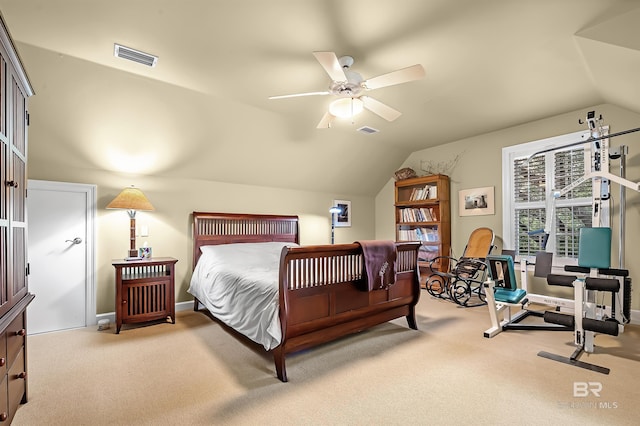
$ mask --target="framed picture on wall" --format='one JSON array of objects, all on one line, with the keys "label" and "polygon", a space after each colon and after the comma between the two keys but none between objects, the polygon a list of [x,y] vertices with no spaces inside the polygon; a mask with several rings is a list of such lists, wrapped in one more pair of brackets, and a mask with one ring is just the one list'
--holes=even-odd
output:
[{"label": "framed picture on wall", "polygon": [[485,187],[462,190],[459,191],[459,216],[470,216],[491,215],[495,214],[494,187]]},{"label": "framed picture on wall", "polygon": [[333,215],[333,225],[336,227],[351,227],[351,202],[346,200],[334,200],[332,205],[340,208],[340,212]]}]

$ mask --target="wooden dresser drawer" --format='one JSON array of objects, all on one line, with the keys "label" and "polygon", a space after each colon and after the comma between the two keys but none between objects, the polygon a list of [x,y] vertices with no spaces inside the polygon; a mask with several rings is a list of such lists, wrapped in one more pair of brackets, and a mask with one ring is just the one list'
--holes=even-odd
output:
[{"label": "wooden dresser drawer", "polygon": [[0,333],[0,377],[2,377],[6,374],[8,361],[7,354],[6,333]]},{"label": "wooden dresser drawer", "polygon": [[9,418],[8,399],[8,389],[7,378],[5,374],[2,378],[0,385],[0,423],[8,422]]},{"label": "wooden dresser drawer", "polygon": [[26,366],[26,345],[25,312],[27,307],[34,297],[32,293],[18,302],[5,316],[0,318],[0,362],[4,357],[4,365],[0,365],[0,372],[4,372],[0,378],[0,424],[10,424],[20,405],[26,403],[28,399],[27,393],[28,389]]},{"label": "wooden dresser drawer", "polygon": [[7,364],[11,364],[20,350],[23,348],[25,340],[26,332],[24,321],[24,315],[20,314],[13,320],[7,328],[5,333],[6,335],[7,359]]},{"label": "wooden dresser drawer", "polygon": [[27,374],[25,370],[25,366],[24,351],[21,349],[12,365],[9,367],[8,380],[8,386],[9,414],[12,419],[20,403],[22,403],[26,393],[26,380]]}]

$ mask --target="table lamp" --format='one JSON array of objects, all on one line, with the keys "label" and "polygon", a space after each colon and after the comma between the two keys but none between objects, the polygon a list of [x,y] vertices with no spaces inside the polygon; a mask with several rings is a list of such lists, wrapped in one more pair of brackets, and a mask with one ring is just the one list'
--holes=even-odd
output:
[{"label": "table lamp", "polygon": [[331,244],[334,244],[334,233],[336,218],[336,214],[338,214],[342,212],[342,211],[341,207],[337,206],[333,206],[328,210],[331,214]]},{"label": "table lamp", "polygon": [[128,188],[123,189],[117,197],[106,206],[107,209],[123,209],[127,210],[130,218],[130,247],[128,257],[131,258],[138,258],[138,253],[136,247],[136,232],[135,217],[136,211],[153,211],[154,207],[145,196],[141,190],[132,186]]}]

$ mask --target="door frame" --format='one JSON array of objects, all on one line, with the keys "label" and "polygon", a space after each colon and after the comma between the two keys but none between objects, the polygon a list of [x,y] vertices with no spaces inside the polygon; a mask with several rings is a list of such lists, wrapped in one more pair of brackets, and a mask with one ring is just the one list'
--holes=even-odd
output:
[{"label": "door frame", "polygon": [[[28,179],[27,190],[27,198],[29,189],[34,189],[46,191],[60,191],[84,193],[86,196],[86,218],[85,257],[86,261],[85,276],[86,289],[85,312],[85,320],[86,326],[97,324],[96,305],[96,243],[97,185],[91,184],[72,183],[52,181],[36,180]],[[27,224],[27,233],[28,231],[28,222]]]}]

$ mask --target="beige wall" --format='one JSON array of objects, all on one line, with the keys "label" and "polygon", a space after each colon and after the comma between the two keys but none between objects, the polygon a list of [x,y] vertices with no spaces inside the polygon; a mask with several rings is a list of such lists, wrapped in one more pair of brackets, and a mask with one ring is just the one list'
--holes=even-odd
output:
[{"label": "beige wall", "polygon": [[[585,118],[588,111],[594,110],[603,116],[605,124],[609,125],[611,133],[639,127],[640,115],[619,107],[607,104],[587,108],[498,131],[461,140],[444,145],[415,152],[399,167],[411,167],[421,175],[421,161],[448,162],[460,154],[459,161],[450,175],[451,181],[452,248],[455,255],[460,255],[463,251],[469,235],[477,227],[486,226],[492,228],[496,234],[497,252],[502,249],[502,188],[501,151],[504,147],[587,129],[577,121]],[[640,194],[627,190],[626,221],[626,254],[625,264],[635,284],[632,299],[632,309],[640,309],[640,287],[637,283],[640,278],[640,265],[637,261],[640,255],[640,249],[635,243],[635,236],[640,235]],[[459,217],[458,212],[458,190],[495,185],[495,200],[496,214],[488,216]],[[376,217],[375,221],[376,239],[394,239],[394,183],[392,178],[377,195],[375,201]],[[611,139],[611,146],[627,145],[629,149],[626,178],[640,182],[640,132]],[[612,183],[614,241],[611,265],[618,266],[618,228],[619,186]],[[561,292],[550,291],[542,280],[535,280],[532,292],[564,296]],[[618,161],[612,163],[612,173],[618,174]]]},{"label": "beige wall", "polygon": [[[97,313],[113,312],[114,296],[112,259],[124,257],[128,246],[128,217],[123,211],[105,210],[106,205],[124,187],[134,185],[141,188],[156,207],[155,212],[138,212],[138,225],[147,225],[150,233],[149,238],[138,238],[138,245],[148,242],[156,256],[178,257],[176,291],[177,301],[190,301],[187,291],[192,262],[190,216],[191,211],[212,211],[250,213],[296,214],[300,216],[302,244],[326,244],[330,238],[330,219],[328,211],[334,198],[352,200],[352,228],[336,228],[336,243],[346,243],[361,239],[394,239],[393,180],[389,180],[376,197],[335,193],[318,193],[248,185],[239,185],[199,180],[188,180],[154,176],[135,176],[80,167],[59,152],[60,142],[66,135],[48,134],[37,121],[31,125],[30,150],[37,150],[37,156],[30,156],[29,179],[97,184],[98,190],[97,281]],[[594,109],[604,117],[612,132],[634,128],[640,123],[639,115],[613,105],[600,105],[581,110],[415,152],[400,167],[409,166],[420,172],[420,161],[447,162],[459,154],[459,161],[451,174],[452,216],[452,246],[455,255],[462,252],[471,231],[480,226],[490,226],[496,233],[498,247],[502,249],[502,198],[501,151],[503,147],[568,133],[583,129],[576,121],[586,116],[586,112]],[[458,217],[458,190],[484,186],[495,186],[496,214],[491,216]],[[626,264],[635,282],[640,278],[640,267],[633,263],[639,252],[632,242],[631,236],[638,235],[640,224],[640,195],[627,191],[627,225]],[[627,144],[630,150],[627,166],[627,178],[640,181],[640,145],[636,142],[639,135],[635,134],[612,139],[612,146]],[[618,187],[614,184],[612,190],[614,200],[614,236],[617,228]],[[632,304],[633,310],[640,307],[640,291],[636,284]],[[617,240],[612,258],[617,263]]]},{"label": "beige wall", "polygon": [[[328,244],[330,240],[330,215],[328,211],[334,199],[344,199],[352,201],[352,228],[336,228],[335,237],[337,243],[349,243],[359,239],[372,239],[374,235],[373,197],[307,192],[256,186],[238,185],[198,180],[186,180],[147,176],[131,177],[109,172],[75,169],[66,163],[62,168],[60,164],[35,162],[29,164],[29,178],[34,179],[96,184],[98,189],[97,248],[97,277],[96,302],[98,314],[113,312],[115,295],[112,259],[125,257],[129,242],[128,215],[122,210],[106,210],[105,206],[126,186],[134,185],[142,189],[157,210],[150,212],[137,212],[137,226],[146,225],[149,229],[149,237],[138,237],[138,247],[146,241],[152,247],[154,256],[169,256],[179,259],[176,271],[176,298],[177,302],[193,300],[187,292],[192,266],[191,212],[196,211],[281,214],[291,214],[300,216],[300,236],[302,244]],[[37,144],[37,149],[44,149],[47,145]]]}]

